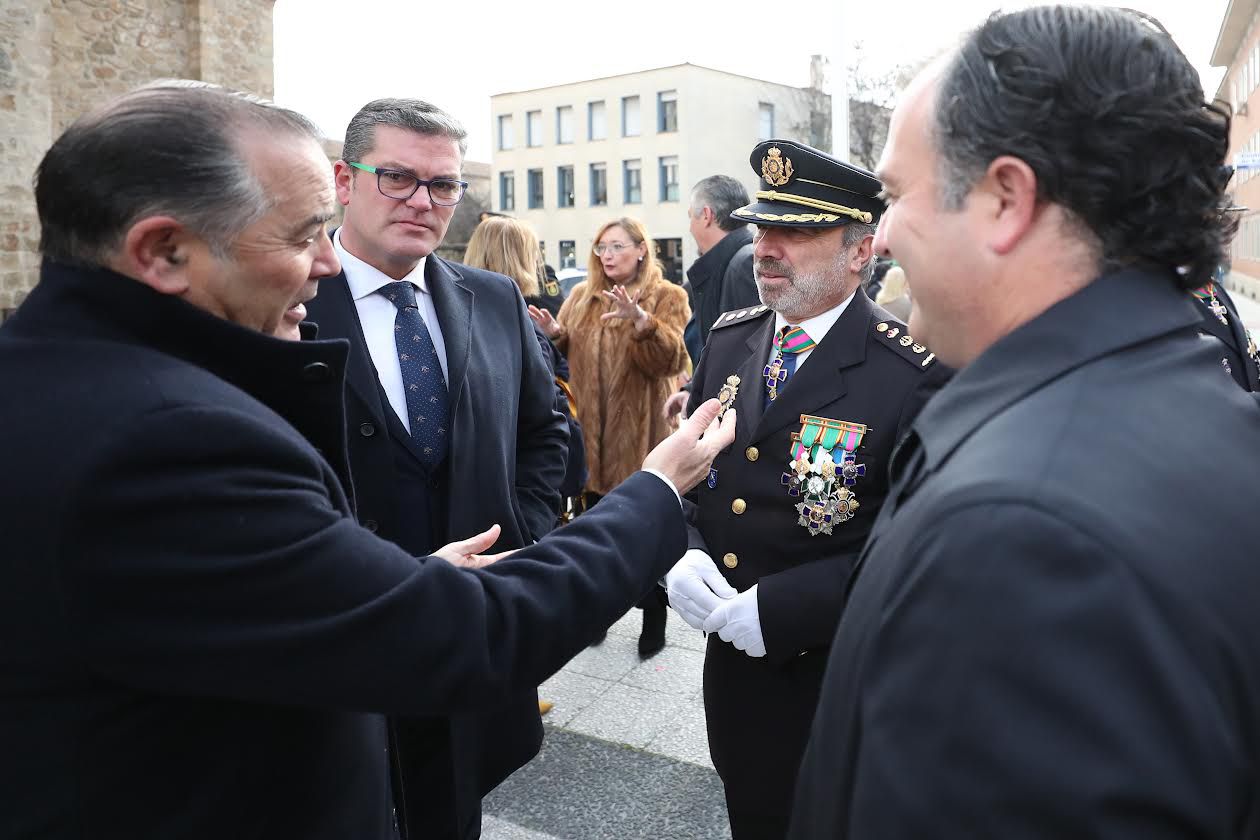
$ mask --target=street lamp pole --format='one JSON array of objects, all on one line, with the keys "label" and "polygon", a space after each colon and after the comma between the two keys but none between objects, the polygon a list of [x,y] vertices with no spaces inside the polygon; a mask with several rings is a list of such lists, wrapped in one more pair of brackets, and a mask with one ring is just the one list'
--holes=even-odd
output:
[{"label": "street lamp pole", "polygon": [[842,160],[849,160],[849,102],[848,87],[849,55],[851,47],[851,38],[847,28],[848,14],[848,0],[833,0],[835,4],[835,17],[836,33],[833,43],[830,90],[832,110],[832,154]]}]

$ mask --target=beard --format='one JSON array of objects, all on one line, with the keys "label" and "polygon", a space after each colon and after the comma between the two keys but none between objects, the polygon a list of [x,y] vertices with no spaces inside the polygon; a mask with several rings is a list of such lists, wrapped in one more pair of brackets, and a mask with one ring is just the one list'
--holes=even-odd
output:
[{"label": "beard", "polygon": [[[835,296],[843,284],[843,267],[847,259],[843,251],[833,265],[825,266],[814,272],[797,271],[787,263],[767,258],[754,261],[754,275],[760,300],[763,304],[791,321],[800,321],[829,309],[828,301]],[[787,282],[778,288],[771,288],[761,279],[764,273],[782,276]]]}]

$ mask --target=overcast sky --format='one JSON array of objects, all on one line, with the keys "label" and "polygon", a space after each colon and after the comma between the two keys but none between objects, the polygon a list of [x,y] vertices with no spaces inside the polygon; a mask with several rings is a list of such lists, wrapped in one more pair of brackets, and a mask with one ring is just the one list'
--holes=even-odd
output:
[{"label": "overcast sky", "polygon": [[[490,161],[490,95],[688,62],[797,86],[808,85],[810,54],[834,54],[840,47],[841,12],[807,5],[743,0],[715,3],[680,0],[642,0],[635,4],[555,0],[530,3],[478,0],[445,4],[448,11],[436,15],[433,0],[276,0],[274,22],[276,101],[313,117],[328,136],[340,138],[350,117],[364,102],[387,95],[427,99],[455,115],[470,130],[469,160]],[[867,4],[844,0],[843,21],[850,41],[862,41],[867,62],[885,67],[916,61],[940,51],[998,7],[992,0],[952,0],[948,4],[917,0],[880,0]],[[1208,65],[1228,0],[1131,0],[1124,4],[1154,15],[1162,22],[1200,72],[1209,97],[1214,94],[1224,71]],[[1008,10],[1035,4],[1016,1],[999,5]]]}]

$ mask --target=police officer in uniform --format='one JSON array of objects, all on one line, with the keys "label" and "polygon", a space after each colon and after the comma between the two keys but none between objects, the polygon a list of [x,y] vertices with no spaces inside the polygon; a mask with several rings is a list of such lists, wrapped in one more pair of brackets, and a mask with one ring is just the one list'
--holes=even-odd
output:
[{"label": "police officer in uniform", "polygon": [[794,781],[809,731],[830,644],[840,617],[848,578],[886,493],[888,460],[900,433],[949,374],[904,326],[859,291],[873,269],[872,238],[883,208],[879,181],[867,171],[789,140],[770,140],[754,148],[750,162],[763,181],[753,203],[732,214],[756,225],[754,265],[761,305],[724,313],[714,324],[694,377],[689,411],[714,395],[738,411],[737,442],[717,457],[708,481],[691,494],[689,550],[665,579],[671,604],[690,625],[709,633],[704,675],[704,695],[711,756],[723,781],[734,840],[781,838],[786,832]]}]

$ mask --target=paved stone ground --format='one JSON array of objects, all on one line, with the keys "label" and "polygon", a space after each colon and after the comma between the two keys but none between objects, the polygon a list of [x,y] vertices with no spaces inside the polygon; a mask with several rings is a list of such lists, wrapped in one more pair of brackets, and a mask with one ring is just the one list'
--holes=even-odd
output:
[{"label": "paved stone ground", "polygon": [[669,612],[666,649],[647,661],[639,660],[636,647],[642,614],[634,609],[612,627],[604,643],[584,650],[540,689],[540,696],[556,705],[544,718],[547,733],[541,754],[492,793],[484,802],[483,839],[492,840],[721,840],[730,837],[722,789],[708,755],[701,692],[704,637]]}]

